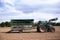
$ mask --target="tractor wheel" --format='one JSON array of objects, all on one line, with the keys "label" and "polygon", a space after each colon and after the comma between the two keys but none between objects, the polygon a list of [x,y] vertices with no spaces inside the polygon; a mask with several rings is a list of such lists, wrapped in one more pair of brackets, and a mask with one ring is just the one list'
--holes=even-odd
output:
[{"label": "tractor wheel", "polygon": [[55,28],[51,28],[51,32],[55,32]]},{"label": "tractor wheel", "polygon": [[46,28],[44,26],[40,26],[40,32],[47,32]]},{"label": "tractor wheel", "polygon": [[47,30],[47,32],[55,32],[55,28],[51,27],[50,26]]}]

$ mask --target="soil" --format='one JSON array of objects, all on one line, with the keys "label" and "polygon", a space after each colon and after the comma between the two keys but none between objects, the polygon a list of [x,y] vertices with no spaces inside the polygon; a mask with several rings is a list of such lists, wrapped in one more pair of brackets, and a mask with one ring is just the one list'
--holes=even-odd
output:
[{"label": "soil", "polygon": [[60,26],[55,26],[55,32],[50,32],[40,33],[36,32],[36,29],[29,30],[25,30],[21,33],[15,32],[9,33],[5,33],[7,32],[12,29],[9,27],[0,28],[0,40],[60,40]]}]

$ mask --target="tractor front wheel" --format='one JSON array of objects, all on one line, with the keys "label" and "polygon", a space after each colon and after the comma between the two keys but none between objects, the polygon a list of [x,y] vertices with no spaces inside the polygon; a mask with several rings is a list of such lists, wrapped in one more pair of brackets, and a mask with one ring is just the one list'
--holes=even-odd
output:
[{"label": "tractor front wheel", "polygon": [[55,32],[55,28],[51,27],[49,27],[47,31],[48,32]]},{"label": "tractor front wheel", "polygon": [[51,32],[55,32],[55,28],[51,28]]}]

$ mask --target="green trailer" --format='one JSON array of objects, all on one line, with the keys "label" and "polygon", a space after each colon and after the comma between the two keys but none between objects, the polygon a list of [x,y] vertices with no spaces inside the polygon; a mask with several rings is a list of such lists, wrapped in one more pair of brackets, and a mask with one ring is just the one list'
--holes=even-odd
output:
[{"label": "green trailer", "polygon": [[31,30],[33,26],[34,22],[33,23],[34,19],[12,19],[11,22],[11,30],[8,32],[15,31],[23,32],[23,30]]}]

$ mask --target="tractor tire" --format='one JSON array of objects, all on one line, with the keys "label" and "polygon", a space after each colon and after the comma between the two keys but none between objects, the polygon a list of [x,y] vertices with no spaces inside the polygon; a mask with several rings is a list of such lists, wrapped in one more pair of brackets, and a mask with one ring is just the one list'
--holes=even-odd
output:
[{"label": "tractor tire", "polygon": [[51,27],[50,26],[47,30],[47,32],[55,32],[55,28]]},{"label": "tractor tire", "polygon": [[47,32],[46,28],[44,26],[40,26],[40,32]]},{"label": "tractor tire", "polygon": [[51,32],[55,32],[55,28],[52,27],[51,30]]}]

